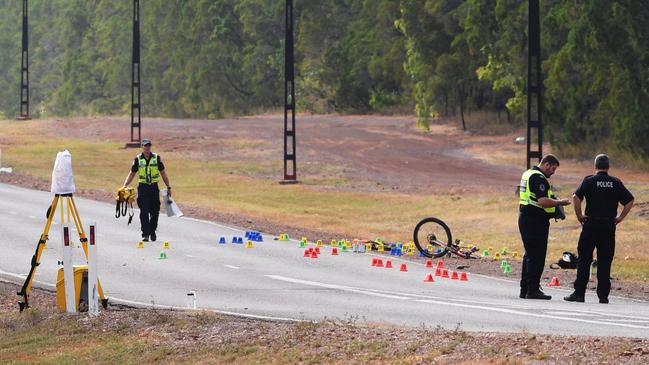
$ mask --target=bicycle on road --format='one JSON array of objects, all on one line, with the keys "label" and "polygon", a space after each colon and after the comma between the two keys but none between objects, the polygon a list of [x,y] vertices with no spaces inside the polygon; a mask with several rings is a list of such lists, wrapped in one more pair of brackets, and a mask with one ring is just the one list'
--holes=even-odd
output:
[{"label": "bicycle on road", "polygon": [[453,254],[460,257],[470,259],[479,258],[474,254],[479,251],[478,247],[465,245],[459,240],[453,241],[451,231],[447,224],[440,219],[433,217],[429,217],[422,220],[415,226],[413,234],[413,240],[418,250],[425,256],[430,258],[434,257],[437,258]]}]

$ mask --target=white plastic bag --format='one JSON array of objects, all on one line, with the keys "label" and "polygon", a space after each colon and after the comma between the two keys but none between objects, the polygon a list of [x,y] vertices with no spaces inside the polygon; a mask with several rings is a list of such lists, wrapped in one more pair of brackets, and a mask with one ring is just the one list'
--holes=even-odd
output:
[{"label": "white plastic bag", "polygon": [[168,190],[166,189],[161,191],[163,198],[165,209],[168,216],[169,217],[181,217],[184,215],[181,211],[177,204],[170,198],[172,197],[168,197]]},{"label": "white plastic bag", "polygon": [[73,194],[76,190],[74,181],[72,167],[71,156],[70,151],[66,150],[62,152],[58,151],[52,174],[51,192],[55,194]]}]

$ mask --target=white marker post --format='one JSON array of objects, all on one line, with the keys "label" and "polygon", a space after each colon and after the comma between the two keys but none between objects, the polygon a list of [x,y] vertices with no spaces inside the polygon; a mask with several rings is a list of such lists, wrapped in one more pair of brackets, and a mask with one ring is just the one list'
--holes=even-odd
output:
[{"label": "white marker post", "polygon": [[64,281],[66,305],[66,313],[76,313],[76,293],[74,279],[74,275],[72,259],[72,252],[70,244],[70,234],[68,225],[64,225],[62,230],[63,234],[63,253],[64,275]]},{"label": "white marker post", "polygon": [[87,286],[88,290],[88,314],[91,316],[96,316],[99,314],[97,269],[97,254],[95,236],[96,238],[96,223],[91,223],[89,229],[88,263],[88,278],[87,276],[88,284]]}]

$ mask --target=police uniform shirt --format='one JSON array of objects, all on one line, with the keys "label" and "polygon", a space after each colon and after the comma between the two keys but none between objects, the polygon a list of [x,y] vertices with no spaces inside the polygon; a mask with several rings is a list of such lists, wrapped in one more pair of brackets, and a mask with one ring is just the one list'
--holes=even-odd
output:
[{"label": "police uniform shirt", "polygon": [[[134,173],[138,173],[139,167],[139,162],[138,160],[140,156],[144,158],[148,164],[152,155],[152,153],[149,158],[150,159],[146,159],[143,155],[144,154],[141,154],[134,158],[133,164],[130,170]],[[165,168],[164,164],[161,159],[160,155],[157,156],[158,160],[158,170],[162,172]]]},{"label": "police uniform shirt", "polygon": [[[538,174],[534,174],[530,176],[529,183],[530,191],[536,196],[537,200],[542,197],[547,197],[548,191],[551,188],[546,176],[537,165],[532,168],[533,169],[541,172],[545,178]],[[545,218],[549,218],[549,214],[545,212],[542,208],[540,208],[530,205],[525,206],[521,205],[520,208],[520,212],[524,213],[527,215],[532,215]]]},{"label": "police uniform shirt", "polygon": [[617,212],[618,204],[626,205],[634,199],[633,195],[629,191],[624,185],[621,180],[615,177],[611,176],[606,172],[601,171],[594,175],[586,176],[574,194],[582,200],[586,197],[586,206],[585,213],[586,217],[613,219],[617,216]]}]

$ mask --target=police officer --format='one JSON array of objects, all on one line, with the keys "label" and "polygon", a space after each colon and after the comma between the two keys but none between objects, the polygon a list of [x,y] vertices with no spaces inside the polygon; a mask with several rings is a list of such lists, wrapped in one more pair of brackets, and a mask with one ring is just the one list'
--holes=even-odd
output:
[{"label": "police officer", "polygon": [[[597,247],[597,294],[599,298],[599,303],[605,304],[609,303],[608,297],[610,290],[610,271],[615,249],[615,237],[616,227],[626,217],[633,205],[634,197],[624,185],[621,180],[608,174],[609,166],[609,157],[604,154],[598,154],[595,159],[595,175],[586,176],[573,195],[574,209],[577,218],[582,225],[582,230],[578,243],[578,255],[577,276],[572,294],[564,298],[564,300],[574,302],[584,302],[586,288],[590,273],[590,268],[593,258],[593,250]],[[582,214],[581,202],[586,198],[586,207],[585,214]],[[618,204],[623,204],[623,211],[618,215]]]},{"label": "police officer", "polygon": [[128,186],[137,173],[138,176],[138,190],[137,203],[140,210],[140,217],[142,236],[142,241],[149,241],[149,237],[153,242],[157,240],[156,232],[160,208],[159,188],[158,183],[161,177],[167,188],[169,197],[171,194],[171,187],[166,173],[164,164],[160,156],[151,152],[151,148],[152,142],[148,139],[143,139],[141,143],[142,147],[142,153],[135,157],[132,165],[131,170],[124,183],[124,187]]},{"label": "police officer", "polygon": [[520,287],[520,298],[550,300],[551,296],[544,294],[540,288],[540,281],[545,263],[549,229],[549,219],[554,217],[558,206],[570,205],[569,199],[556,199],[553,193],[551,185],[548,180],[555,172],[560,163],[554,155],[548,154],[542,158],[539,165],[527,170],[522,176],[519,188],[519,217],[518,224],[525,251],[522,269]]}]

